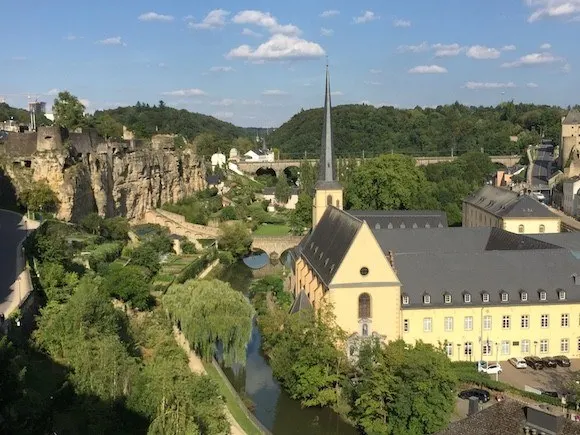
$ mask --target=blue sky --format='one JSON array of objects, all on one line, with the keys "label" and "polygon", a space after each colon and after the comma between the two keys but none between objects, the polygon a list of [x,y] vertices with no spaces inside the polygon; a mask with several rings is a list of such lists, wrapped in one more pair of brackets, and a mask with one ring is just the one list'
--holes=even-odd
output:
[{"label": "blue sky", "polygon": [[83,100],[90,111],[143,101],[156,104],[161,98],[169,105],[212,115],[242,126],[278,126],[302,108],[318,107],[323,104],[324,66],[328,55],[332,75],[333,105],[364,102],[378,106],[387,104],[399,107],[430,106],[455,102],[491,105],[507,100],[564,105],[580,103],[579,57],[580,23],[580,0],[359,0],[269,1],[101,0],[97,2],[58,0],[51,2],[32,1],[28,10],[17,2],[3,2],[3,48],[0,57],[0,98],[13,105],[25,106],[29,94],[51,103],[57,90],[69,90]]}]

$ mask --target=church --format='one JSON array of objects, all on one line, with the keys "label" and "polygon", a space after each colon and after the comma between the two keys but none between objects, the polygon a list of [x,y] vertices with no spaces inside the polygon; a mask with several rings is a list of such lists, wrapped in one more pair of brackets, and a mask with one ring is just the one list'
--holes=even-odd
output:
[{"label": "church", "polygon": [[349,334],[349,345],[370,336],[377,336],[386,341],[402,339],[410,343],[420,340],[441,347],[452,360],[506,360],[511,357],[565,355],[571,358],[580,357],[580,233],[516,234],[497,227],[448,228],[445,213],[437,211],[376,211],[344,210],[343,189],[338,179],[333,152],[330,82],[327,68],[320,167],[313,200],[313,228],[294,251],[292,284],[295,297],[292,313],[307,308],[317,309],[329,303],[339,326]]}]

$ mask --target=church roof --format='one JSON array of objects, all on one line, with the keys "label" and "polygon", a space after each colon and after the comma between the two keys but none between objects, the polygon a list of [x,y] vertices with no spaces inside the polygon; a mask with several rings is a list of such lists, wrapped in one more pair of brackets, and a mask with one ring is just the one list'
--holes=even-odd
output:
[{"label": "church roof", "polygon": [[580,111],[576,110],[571,110],[564,119],[563,118],[562,124],[571,124],[575,125],[576,124],[580,124]]},{"label": "church roof", "polygon": [[294,314],[300,311],[307,309],[312,309],[312,306],[307,295],[306,294],[304,290],[301,290],[292,305],[291,309],[290,310],[290,314]]},{"label": "church roof", "polygon": [[332,206],[329,206],[319,222],[309,235],[304,238],[300,244],[300,252],[302,256],[318,276],[321,281],[328,287],[337,270],[344,258],[363,222],[347,213]]},{"label": "church roof", "polygon": [[359,210],[348,210],[349,214],[367,222],[371,229],[384,230],[396,229],[437,228],[443,228],[448,226],[446,213],[442,211],[425,211],[403,210],[383,210],[379,211]]},{"label": "church roof", "polygon": [[547,207],[531,197],[527,195],[519,195],[515,192],[505,189],[499,188],[492,186],[485,186],[477,192],[467,197],[464,201],[465,202],[484,210],[498,217],[543,218],[554,218],[556,217]]}]

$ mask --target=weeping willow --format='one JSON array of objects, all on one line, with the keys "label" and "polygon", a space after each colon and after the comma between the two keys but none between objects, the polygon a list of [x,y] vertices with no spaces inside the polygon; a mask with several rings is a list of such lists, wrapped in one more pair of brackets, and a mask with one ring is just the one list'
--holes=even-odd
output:
[{"label": "weeping willow", "polygon": [[243,294],[235,290],[227,283],[217,280],[200,281],[190,280],[182,284],[175,284],[171,286],[163,297],[162,302],[173,322],[178,324],[195,352],[208,360],[215,354],[218,345],[222,345],[224,361],[228,365],[235,363],[245,363],[246,355],[246,347],[251,335],[254,311],[250,303]]}]

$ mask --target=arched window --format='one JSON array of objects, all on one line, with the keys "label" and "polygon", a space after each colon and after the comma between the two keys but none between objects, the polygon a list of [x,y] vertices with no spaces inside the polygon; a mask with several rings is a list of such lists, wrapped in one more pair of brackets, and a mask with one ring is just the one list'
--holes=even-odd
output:
[{"label": "arched window", "polygon": [[539,231],[540,233],[544,233],[545,231],[545,225],[541,224],[539,227]]},{"label": "arched window", "polygon": [[332,206],[332,202],[333,200],[332,195],[328,195],[327,198],[327,204],[328,206]]},{"label": "arched window", "polygon": [[518,227],[518,232],[520,233],[524,233],[524,229],[525,229],[523,224],[520,224]]},{"label": "arched window", "polygon": [[358,304],[359,302],[358,309],[358,315],[359,319],[366,319],[371,318],[371,302],[370,295],[367,293],[362,293],[359,297]]}]

